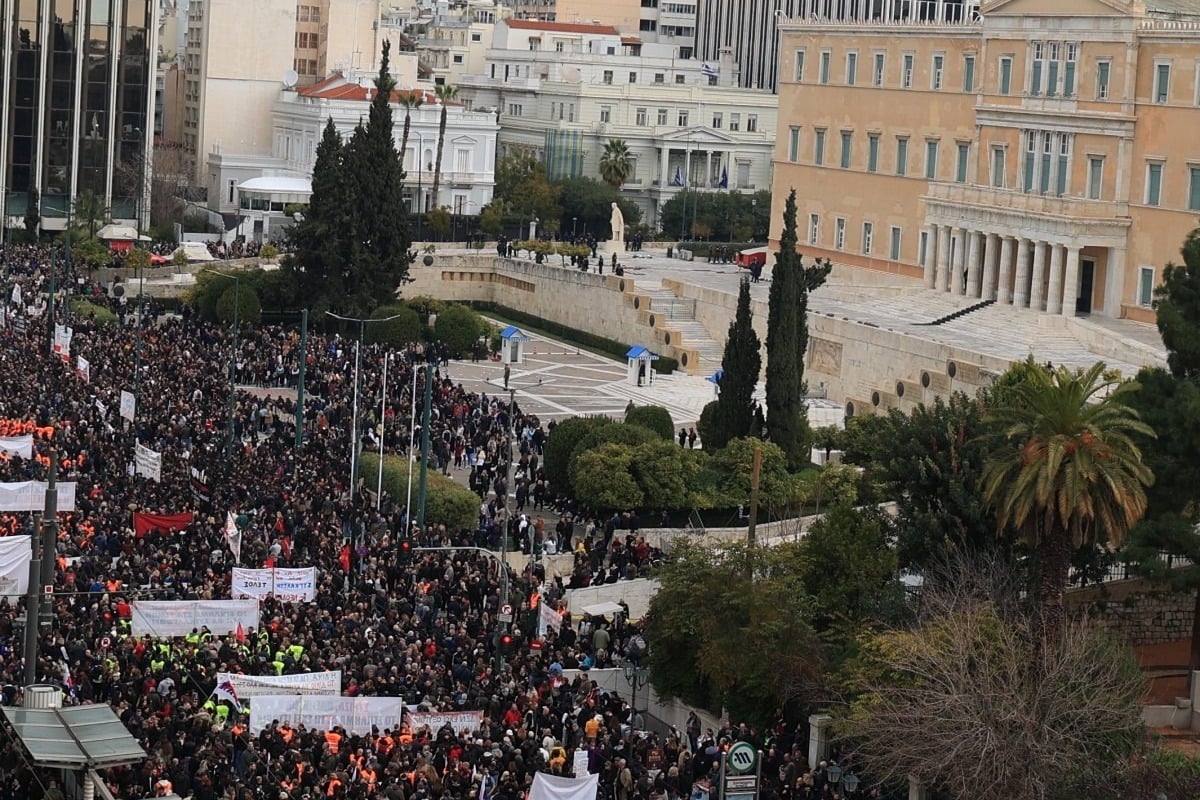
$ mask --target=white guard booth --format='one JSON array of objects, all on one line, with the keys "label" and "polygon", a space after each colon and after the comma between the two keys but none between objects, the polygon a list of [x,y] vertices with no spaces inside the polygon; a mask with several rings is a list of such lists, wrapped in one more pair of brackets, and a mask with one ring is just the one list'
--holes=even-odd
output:
[{"label": "white guard booth", "polygon": [[525,357],[524,349],[526,343],[530,341],[530,337],[514,326],[510,326],[501,331],[501,358],[504,363],[517,364],[524,363]]},{"label": "white guard booth", "polygon": [[635,386],[644,385],[653,385],[654,378],[653,362],[660,357],[642,345],[632,346],[626,354],[628,361],[628,369],[627,378],[630,384]]}]

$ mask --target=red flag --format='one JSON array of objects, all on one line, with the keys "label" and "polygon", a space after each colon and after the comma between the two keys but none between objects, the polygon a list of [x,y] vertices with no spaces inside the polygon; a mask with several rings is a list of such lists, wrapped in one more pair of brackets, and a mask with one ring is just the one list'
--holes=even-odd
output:
[{"label": "red flag", "polygon": [[247,639],[242,623],[238,622],[235,633],[235,638],[237,642],[241,643],[245,643]]},{"label": "red flag", "polygon": [[341,550],[339,557],[339,561],[344,571],[348,573],[350,571],[351,561],[351,549],[349,544],[345,544]]},{"label": "red flag", "polygon": [[263,568],[267,569],[271,569],[275,567],[275,560],[274,556],[269,556],[264,560]]},{"label": "red flag", "polygon": [[182,530],[187,527],[193,522],[194,516],[191,512],[163,515],[138,512],[134,512],[133,517],[135,532],[139,538],[156,529],[164,533],[171,530]]}]

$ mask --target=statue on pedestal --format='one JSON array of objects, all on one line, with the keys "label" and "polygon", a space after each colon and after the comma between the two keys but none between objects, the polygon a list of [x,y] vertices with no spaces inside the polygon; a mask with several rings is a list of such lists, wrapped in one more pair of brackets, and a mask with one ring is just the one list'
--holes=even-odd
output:
[{"label": "statue on pedestal", "polygon": [[613,202],[611,205],[612,209],[611,222],[612,233],[611,237],[612,249],[615,251],[624,248],[624,229],[625,225],[623,215],[617,203]]}]

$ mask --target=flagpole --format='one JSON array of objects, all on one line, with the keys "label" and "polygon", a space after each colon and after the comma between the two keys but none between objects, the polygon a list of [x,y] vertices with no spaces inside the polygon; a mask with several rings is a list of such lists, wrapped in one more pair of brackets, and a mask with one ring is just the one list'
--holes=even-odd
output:
[{"label": "flagpole", "polygon": [[383,360],[382,386],[381,393],[381,413],[380,424],[379,457],[377,480],[376,509],[380,511],[383,479],[384,453],[384,436],[386,428],[387,390],[388,363],[390,359],[390,353],[385,353]]}]

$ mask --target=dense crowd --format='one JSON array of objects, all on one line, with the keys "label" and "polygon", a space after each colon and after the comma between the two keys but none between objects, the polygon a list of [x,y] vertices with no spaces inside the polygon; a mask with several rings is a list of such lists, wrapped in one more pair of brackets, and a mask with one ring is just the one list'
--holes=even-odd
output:
[{"label": "dense crowd", "polygon": [[[198,799],[518,800],[538,770],[567,773],[582,750],[606,800],[702,800],[711,789],[720,749],[736,739],[751,739],[768,753],[763,776],[770,793],[786,799],[833,796],[823,770],[807,771],[803,732],[787,728],[702,730],[697,719],[683,731],[649,736],[624,698],[591,682],[585,670],[619,665],[644,653],[642,631],[623,614],[566,624],[540,641],[519,627],[510,647],[496,636],[500,606],[540,592],[541,602],[560,608],[565,581],[546,577],[532,560],[504,598],[495,561],[471,550],[401,555],[398,538],[437,547],[495,546],[503,531],[509,474],[514,475],[512,535],[528,549],[576,552],[570,586],[632,577],[659,555],[639,537],[632,513],[596,519],[554,497],[539,463],[548,428],[506,398],[471,392],[452,381],[452,364],[437,356],[433,389],[431,469],[458,465],[481,496],[479,526],[472,531],[413,525],[402,498],[374,497],[366,481],[349,485],[349,429],[354,393],[355,343],[334,333],[308,337],[303,447],[294,447],[295,405],[285,392],[238,391],[229,426],[229,331],[186,315],[126,314],[108,327],[64,314],[65,292],[55,317],[73,327],[69,359],[50,352],[47,251],[31,248],[6,252],[5,324],[0,337],[0,419],[35,430],[35,457],[0,459],[0,480],[45,480],[53,462],[59,480],[77,483],[76,509],[60,515],[53,630],[43,632],[37,655],[37,680],[63,685],[70,703],[108,702],[151,756],[144,764],[105,773],[114,796],[130,800],[173,792]],[[476,731],[414,729],[405,722],[369,732],[315,731],[275,724],[252,736],[243,709],[214,695],[215,673],[292,674],[341,669],[345,695],[395,697],[430,710],[482,710],[484,722]],[[133,637],[129,625],[133,600],[227,599],[233,558],[221,529],[230,510],[242,529],[241,565],[316,566],[319,579],[314,603],[262,602],[261,627],[238,636]],[[397,351],[371,344],[362,353],[361,397],[378,399],[389,363],[387,411],[363,402],[364,447],[404,453],[422,413],[424,369],[407,368],[439,355],[417,345]],[[296,331],[266,327],[242,333],[236,363],[239,384],[288,385],[298,377],[301,354]],[[5,705],[19,702],[24,659],[16,623],[20,598],[0,599],[0,677]],[[12,735],[0,743],[0,782],[13,797],[60,797],[49,776],[30,767]],[[131,521],[133,512],[196,514],[187,527],[138,533]],[[163,454],[160,482],[134,472],[133,452],[137,443]],[[3,533],[28,536],[36,529],[33,514],[0,515]],[[121,390],[136,391],[136,422],[130,426],[118,413]],[[76,374],[74,357],[91,362],[88,382]],[[69,267],[60,264],[55,286],[71,286]],[[415,391],[417,417],[408,419]]]}]

